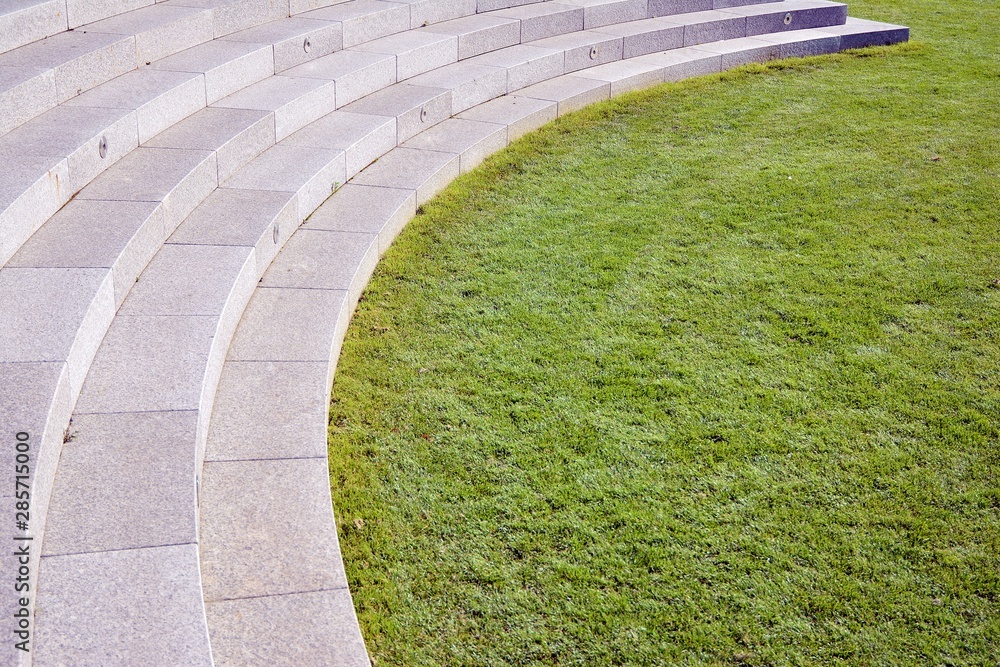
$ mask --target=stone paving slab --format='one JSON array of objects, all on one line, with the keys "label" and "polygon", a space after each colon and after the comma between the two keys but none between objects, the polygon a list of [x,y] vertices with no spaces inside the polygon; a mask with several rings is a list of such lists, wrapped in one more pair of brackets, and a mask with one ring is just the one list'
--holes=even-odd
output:
[{"label": "stone paving slab", "polygon": [[396,118],[396,141],[401,143],[424,129],[450,117],[453,112],[451,91],[447,89],[411,85],[407,83],[391,86],[366,97],[343,108],[345,112]]},{"label": "stone paving slab", "polygon": [[354,288],[358,275],[370,275],[377,260],[377,249],[376,238],[372,234],[303,229],[293,235],[260,281],[260,287],[275,287],[307,289],[346,290],[350,293]]},{"label": "stone paving slab", "polygon": [[239,246],[189,245],[165,244],[159,251],[142,273],[141,278],[132,289],[127,300],[118,311],[118,316],[189,315],[216,316],[222,312],[239,275],[248,261],[253,261],[252,247]]},{"label": "stone paving slab", "polygon": [[63,445],[51,499],[43,547],[45,556],[118,550],[191,543],[198,539],[194,508],[196,499],[195,478],[197,472],[191,446],[196,434],[198,415],[193,411],[76,415],[70,428],[71,439]]},{"label": "stone paving slab", "polygon": [[721,72],[721,55],[693,47],[688,47],[661,53],[651,54],[633,59],[637,62],[663,67],[664,81],[669,82],[674,82],[692,77]]},{"label": "stone paving slab", "polygon": [[558,106],[556,102],[540,99],[535,99],[510,95],[490,101],[457,115],[458,118],[494,123],[507,126],[509,143],[555,119],[558,114]]},{"label": "stone paving slab", "polygon": [[71,106],[135,110],[138,132],[138,141],[141,145],[157,134],[181,121],[206,105],[206,98],[204,76],[197,73],[162,71],[145,68],[127,73],[69,100],[64,104]]},{"label": "stone paving slab", "polygon": [[841,41],[839,46],[840,50],[860,48],[871,46],[882,46],[907,41],[909,37],[910,31],[908,27],[853,18],[848,18],[845,25],[817,29],[821,32],[839,36]]},{"label": "stone paving slab", "polygon": [[[12,437],[21,431],[29,433],[30,490],[32,499],[32,513],[29,531],[15,531],[12,523],[0,531],[0,536],[13,545],[12,536],[33,538],[29,566],[37,574],[41,551],[40,544],[43,539],[52,481],[57,463],[59,447],[63,439],[63,425],[68,423],[72,407],[72,397],[65,363],[37,363],[0,363],[0,429]],[[14,596],[8,596],[8,601],[0,609],[5,614],[0,629],[12,637],[15,629],[13,613]],[[6,549],[0,557],[0,569],[5,572],[16,572],[21,564],[15,556],[13,549]],[[8,485],[1,495],[0,507],[10,516],[14,515],[14,485]],[[15,449],[7,446],[0,455],[0,461],[9,471],[15,471]],[[36,599],[35,591],[38,577],[34,576],[29,583],[28,597]],[[6,664],[14,664],[7,660],[11,654],[7,653],[1,659]],[[12,644],[8,644],[8,650],[13,651]]]},{"label": "stone paving slab", "polygon": [[54,71],[31,67],[0,67],[0,134],[8,132],[56,105],[56,92]]},{"label": "stone paving slab", "polygon": [[395,117],[354,113],[341,110],[329,114],[301,129],[283,141],[288,145],[345,151],[346,178],[350,178],[397,145]]},{"label": "stone paving slab", "polygon": [[694,46],[699,44],[746,37],[746,17],[735,15],[724,10],[710,10],[702,12],[696,12],[673,17],[676,21],[684,25],[684,46]]},{"label": "stone paving slab", "polygon": [[496,10],[505,9],[543,2],[547,2],[552,0],[477,0],[477,12],[491,12]]},{"label": "stone paving slab", "polygon": [[507,70],[507,91],[512,92],[519,89],[564,73],[565,57],[563,51],[521,44],[498,51],[471,58],[464,62],[496,67],[501,67]]},{"label": "stone paving slab", "polygon": [[213,107],[262,110],[273,112],[275,128],[275,140],[280,141],[309,123],[318,119],[333,111],[336,105],[335,82],[311,78],[300,78],[276,75],[245,88],[214,103]]},{"label": "stone paving slab", "polygon": [[66,0],[67,15],[69,28],[72,29],[116,15],[132,11],[153,4],[154,0]]},{"label": "stone paving slab", "polygon": [[[343,572],[336,564],[341,562],[330,494],[330,479],[325,452],[320,457],[206,462],[202,478],[201,496],[203,509],[200,524],[200,554],[205,602],[346,588],[347,582]],[[257,416],[261,420],[282,418],[271,408]],[[326,441],[322,434],[318,442]]]},{"label": "stone paving slab", "polygon": [[273,112],[253,109],[236,109],[209,107],[197,112],[160,133],[145,143],[145,147],[215,151],[218,182],[226,181],[253,159],[275,144],[275,126]]},{"label": "stone paving slab", "polygon": [[705,44],[698,47],[702,52],[718,54],[722,57],[720,67],[723,70],[734,68],[752,62],[765,62],[780,57],[780,45],[752,37],[741,38],[720,44]]},{"label": "stone paving slab", "polygon": [[581,109],[596,102],[609,99],[611,86],[608,82],[585,78],[577,76],[565,75],[520,90],[515,95],[519,97],[528,97],[556,102],[558,106],[557,112],[559,116]]},{"label": "stone paving slab", "polygon": [[614,61],[621,60],[623,52],[623,38],[599,32],[589,31],[580,31],[536,41],[534,45],[563,51],[565,55],[564,60],[564,72],[568,73]]},{"label": "stone paving slab", "polygon": [[215,40],[180,52],[151,64],[154,69],[198,73],[204,74],[207,104],[211,104],[254,83],[274,74],[273,48],[269,45]]},{"label": "stone paving slab", "polygon": [[[65,415],[67,422],[71,408],[70,393],[66,364],[60,362],[0,362],[0,426],[6,434],[15,435],[20,432],[27,432],[30,436],[29,463],[33,472],[31,481],[33,485],[46,476],[39,473],[39,454],[44,451],[43,442],[57,438],[61,442],[64,434],[61,427],[56,434],[52,432],[52,415]],[[0,465],[4,465],[9,472],[14,470],[16,452],[13,447],[5,447],[0,453]],[[0,491],[0,496],[12,499],[14,489],[9,485]],[[37,502],[40,495],[36,489],[32,494]],[[48,471],[50,482],[54,469],[54,464]],[[37,518],[42,520],[45,514],[40,513]],[[36,506],[36,513],[44,508]],[[38,521],[33,527],[37,530]]]},{"label": "stone paving slab", "polygon": [[342,25],[338,22],[299,18],[288,18],[228,35],[222,40],[272,45],[274,52],[274,68],[276,74],[295,66],[343,49],[343,36]]},{"label": "stone paving slab", "polygon": [[521,25],[521,43],[529,42],[560,34],[583,30],[585,13],[583,8],[557,2],[547,2],[520,6],[503,10],[495,11],[492,15],[504,18],[510,18],[519,20]]},{"label": "stone paving slab", "polygon": [[158,316],[154,317],[116,317],[105,335],[103,344],[94,359],[76,407],[76,414],[181,410],[199,410],[203,382],[218,317],[198,316]]},{"label": "stone paving slab", "polygon": [[345,589],[215,602],[206,604],[214,659],[217,667],[245,667],[264,664],[280,667],[319,667],[333,665],[340,667],[371,667],[359,630],[349,591]]},{"label": "stone paving slab", "polygon": [[424,27],[423,31],[457,36],[458,42],[458,58],[463,59],[515,45],[520,43],[520,21],[515,19],[480,14],[469,16]]},{"label": "stone paving slab", "polygon": [[286,2],[262,2],[258,0],[168,0],[165,4],[173,6],[182,6],[206,9],[211,12],[214,37],[218,38],[283,18],[288,17],[288,7]]},{"label": "stone paving slab", "polygon": [[[20,160],[29,157],[46,157],[56,160],[66,160],[67,170],[66,183],[60,187],[63,202],[105,170],[138,146],[137,124],[135,111],[120,109],[73,107],[62,105],[52,109],[20,126],[0,138],[0,155]],[[103,155],[100,147],[103,141],[106,148]]]},{"label": "stone paving slab", "polygon": [[39,156],[19,156],[8,154],[3,157],[6,169],[0,170],[0,257],[0,266],[6,263],[22,244],[54,214],[69,198],[71,194],[66,186],[69,181],[68,159],[64,158]]},{"label": "stone paving slab", "polygon": [[140,147],[128,154],[112,169],[102,174],[85,187],[76,197],[81,200],[135,201],[160,202],[168,228],[175,228],[218,184],[217,178],[218,170],[215,154],[209,151],[168,149]]},{"label": "stone paving slab", "polygon": [[44,362],[55,361],[67,363],[70,386],[78,392],[103,335],[104,322],[110,319],[115,309],[113,281],[109,271],[100,269],[43,268],[4,268],[0,273],[0,362]]},{"label": "stone paving slab", "polygon": [[36,607],[34,666],[39,667],[54,665],[114,665],[135,664],[153,667],[176,665],[211,667],[212,662],[201,592],[196,544],[188,544],[156,548],[48,557],[43,558],[39,575],[39,597],[47,602]]},{"label": "stone paving slab", "polygon": [[56,102],[61,102],[133,69],[136,65],[136,44],[133,36],[67,31],[4,53],[0,55],[0,67],[16,67],[43,68],[54,72],[56,91]]},{"label": "stone paving slab", "polygon": [[457,61],[458,57],[458,37],[430,32],[409,31],[371,41],[354,47],[356,51],[379,53],[396,56],[396,81],[402,81]]},{"label": "stone paving slab", "polygon": [[415,191],[418,206],[426,202],[439,192],[460,173],[460,160],[458,156],[448,153],[407,148],[396,148],[356,177],[353,182],[357,184],[410,189]]},{"label": "stone paving slab", "polygon": [[74,200],[68,204],[26,242],[7,265],[13,268],[98,268],[109,269],[113,271],[115,309],[120,306],[142,269],[167,237],[162,208],[154,202],[98,201]]},{"label": "stone paving slab", "polygon": [[288,193],[224,188],[215,191],[183,222],[169,239],[171,244],[221,246],[229,245],[253,248],[256,265],[254,275],[259,276],[267,269],[277,252],[299,225],[297,217],[297,199]]},{"label": "stone paving slab", "polygon": [[206,452],[206,462],[297,458],[324,458],[326,454],[326,417],[328,361],[312,362],[234,361],[229,359],[224,366],[216,396],[208,437],[209,446]]},{"label": "stone paving slab", "polygon": [[400,231],[416,213],[416,194],[414,190],[358,185],[350,182],[315,212],[304,225],[304,229],[311,229],[376,234],[378,238],[379,254],[383,254]]},{"label": "stone paving slab", "polygon": [[396,72],[395,57],[390,55],[357,51],[341,51],[303,64],[285,71],[285,75],[299,77],[310,77],[334,81],[336,85],[336,107],[340,108],[355,101],[380,90],[396,82]]},{"label": "stone paving slab", "polygon": [[845,22],[847,15],[847,5],[823,0],[788,0],[784,2],[736,7],[722,10],[729,13],[747,18],[747,36],[776,33],[841,24]]},{"label": "stone paving slab", "polygon": [[104,19],[87,25],[85,30],[89,33],[104,33],[135,37],[137,55],[135,65],[139,67],[210,40],[214,37],[211,11],[196,8],[171,6],[161,3],[151,5]]},{"label": "stone paving slab", "polygon": [[635,57],[682,47],[684,38],[684,25],[668,18],[653,18],[624,24],[603,26],[594,30],[595,32],[619,36],[623,37],[623,59],[629,59]]},{"label": "stone paving slab", "polygon": [[343,47],[348,48],[390,35],[408,30],[410,26],[410,7],[404,4],[379,0],[357,0],[349,3],[343,3],[301,14],[302,18],[313,18],[341,22],[343,31]]},{"label": "stone paving slab", "polygon": [[11,0],[0,7],[0,53],[2,53],[61,32],[68,28],[65,10],[65,0]]},{"label": "stone paving slab", "polygon": [[289,192],[297,196],[297,220],[301,221],[336,189],[346,181],[346,165],[344,152],[278,144],[266,151],[223,184],[224,188]]},{"label": "stone paving slab", "polygon": [[841,41],[840,36],[816,29],[811,29],[768,35],[760,35],[756,37],[764,42],[779,45],[779,58],[798,57],[803,57],[833,53],[837,52],[840,48]]},{"label": "stone paving slab", "polygon": [[460,173],[466,173],[482,163],[485,158],[507,146],[507,128],[502,125],[454,118],[443,122],[404,143],[404,147],[452,153],[460,157]]},{"label": "stone paving slab", "polygon": [[656,17],[669,16],[694,12],[706,11],[716,8],[717,0],[648,0],[648,17]]},{"label": "stone paving slab", "polygon": [[[256,289],[229,348],[227,361],[280,361],[329,363],[332,355],[336,321],[347,304],[347,290],[282,288]],[[283,322],[293,317],[300,324],[291,331]]]},{"label": "stone paving slab", "polygon": [[615,61],[577,72],[574,76],[608,82],[610,86],[610,96],[614,97],[626,92],[648,88],[663,82],[664,73],[663,68],[652,64],[632,62],[628,60]]},{"label": "stone paving slab", "polygon": [[410,28],[413,29],[462,17],[475,14],[477,7],[477,0],[394,0],[392,1],[410,5]]},{"label": "stone paving slab", "polygon": [[647,18],[648,6],[647,0],[558,0],[564,4],[584,7],[584,29],[590,29],[606,25],[638,20]]},{"label": "stone paving slab", "polygon": [[421,75],[409,80],[411,84],[451,90],[452,114],[456,114],[507,93],[507,69],[465,61],[461,61]]}]

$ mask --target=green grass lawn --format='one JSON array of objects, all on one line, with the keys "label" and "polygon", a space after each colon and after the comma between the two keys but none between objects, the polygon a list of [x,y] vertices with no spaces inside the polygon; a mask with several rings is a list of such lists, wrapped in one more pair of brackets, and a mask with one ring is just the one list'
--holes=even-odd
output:
[{"label": "green grass lawn", "polygon": [[561,120],[507,149],[424,208],[383,260],[355,315],[337,372],[331,428],[331,479],[349,580],[371,655],[381,665],[997,665],[1000,654],[1000,3],[963,0],[852,1],[851,15],[911,25],[913,45],[758,67],[631,95]]}]

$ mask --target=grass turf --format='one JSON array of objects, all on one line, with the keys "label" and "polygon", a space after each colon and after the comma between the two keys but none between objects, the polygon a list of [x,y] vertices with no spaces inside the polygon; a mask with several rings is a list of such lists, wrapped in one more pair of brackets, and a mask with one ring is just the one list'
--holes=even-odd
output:
[{"label": "grass turf", "polygon": [[378,665],[992,665],[1000,661],[1000,419],[1000,237],[997,218],[1000,171],[1000,7],[992,2],[888,0],[851,2],[851,14],[911,25],[915,42],[909,46],[752,68],[630,95],[559,121],[499,154],[426,207],[384,258],[358,309],[339,362],[331,420],[331,477],[346,567],[369,650]]}]

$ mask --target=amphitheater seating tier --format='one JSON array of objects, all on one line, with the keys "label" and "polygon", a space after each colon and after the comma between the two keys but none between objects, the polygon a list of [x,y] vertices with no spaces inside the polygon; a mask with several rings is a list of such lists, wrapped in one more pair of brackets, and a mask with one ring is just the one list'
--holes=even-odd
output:
[{"label": "amphitheater seating tier", "polygon": [[[16,0],[0,10],[0,151],[6,166],[0,184],[0,420],[7,433],[31,433],[32,545],[32,653],[3,653],[0,664],[369,665],[338,548],[326,463],[327,406],[339,349],[355,305],[379,258],[421,204],[508,143],[566,113],[624,92],[755,62],[905,41],[908,29],[847,17],[847,6],[823,0],[178,0],[56,0]],[[13,602],[6,595],[0,609],[10,623]]]}]

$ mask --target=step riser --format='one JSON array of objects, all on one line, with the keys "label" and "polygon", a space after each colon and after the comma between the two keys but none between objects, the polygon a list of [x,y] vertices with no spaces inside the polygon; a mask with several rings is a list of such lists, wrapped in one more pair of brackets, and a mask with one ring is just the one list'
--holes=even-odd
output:
[{"label": "step riser", "polygon": [[648,0],[648,17],[653,18],[713,10],[721,10],[758,4],[764,4],[773,0]]}]

